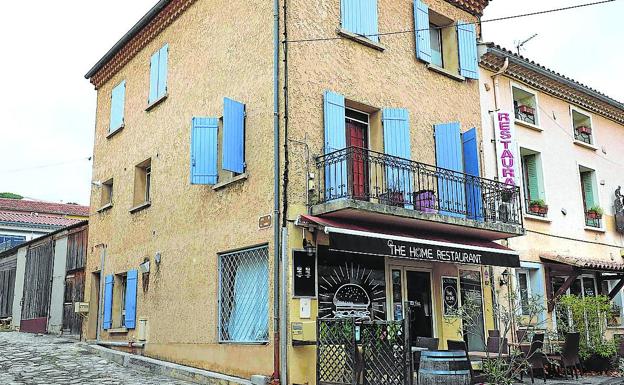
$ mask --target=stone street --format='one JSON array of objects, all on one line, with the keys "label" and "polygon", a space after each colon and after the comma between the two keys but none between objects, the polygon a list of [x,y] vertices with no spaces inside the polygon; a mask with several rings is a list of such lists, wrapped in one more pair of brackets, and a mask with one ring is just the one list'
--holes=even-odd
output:
[{"label": "stone street", "polygon": [[62,338],[47,336],[38,336],[24,333],[8,332],[0,332],[0,385],[53,385],[82,384],[139,385],[184,385],[192,383],[139,371],[121,366],[102,358],[88,350],[85,344]]}]

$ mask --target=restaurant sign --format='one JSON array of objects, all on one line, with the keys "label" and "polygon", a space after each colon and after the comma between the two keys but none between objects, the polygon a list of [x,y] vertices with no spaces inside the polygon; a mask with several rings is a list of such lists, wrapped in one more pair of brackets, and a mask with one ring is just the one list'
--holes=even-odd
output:
[{"label": "restaurant sign", "polygon": [[424,261],[472,265],[487,265],[509,267],[520,267],[518,253],[508,250],[451,243],[418,239],[408,240],[404,238],[390,237],[385,238],[379,237],[360,236],[338,233],[330,233],[330,250],[345,252],[384,256]]},{"label": "restaurant sign", "polygon": [[494,113],[496,153],[496,157],[499,181],[513,187],[519,186],[520,177],[519,166],[520,160],[518,156],[517,145],[517,141],[513,119],[513,115],[508,111],[504,110],[500,110]]}]

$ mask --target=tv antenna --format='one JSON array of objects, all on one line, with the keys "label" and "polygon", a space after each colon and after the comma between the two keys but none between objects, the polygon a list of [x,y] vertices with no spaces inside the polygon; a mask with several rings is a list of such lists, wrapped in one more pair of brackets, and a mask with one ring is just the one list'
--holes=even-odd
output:
[{"label": "tv antenna", "polygon": [[536,34],[534,34],[528,38],[522,41],[518,42],[517,46],[516,44],[517,54],[520,55],[520,52],[524,45],[533,39],[538,36],[537,32]]}]

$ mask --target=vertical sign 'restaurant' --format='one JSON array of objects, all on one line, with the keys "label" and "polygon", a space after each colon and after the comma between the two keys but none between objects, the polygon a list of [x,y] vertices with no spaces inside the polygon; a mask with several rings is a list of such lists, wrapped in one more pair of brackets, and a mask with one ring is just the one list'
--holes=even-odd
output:
[{"label": "vertical sign 'restaurant'", "polygon": [[504,110],[500,110],[494,113],[495,134],[498,175],[499,181],[514,187],[519,186],[520,174],[518,166],[520,162],[517,149],[517,142],[513,120],[513,115],[508,111]]}]

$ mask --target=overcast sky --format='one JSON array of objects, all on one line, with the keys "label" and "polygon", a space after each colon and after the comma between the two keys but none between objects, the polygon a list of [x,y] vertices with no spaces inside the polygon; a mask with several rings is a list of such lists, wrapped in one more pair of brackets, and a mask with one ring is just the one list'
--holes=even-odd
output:
[{"label": "overcast sky", "polygon": [[[3,18],[0,28],[3,43],[0,68],[0,192],[8,191],[38,199],[88,204],[92,163],[86,159],[92,154],[95,113],[95,90],[83,77],[87,70],[154,4],[156,0],[58,1],[35,0],[3,4]],[[538,37],[527,44],[523,54],[540,63],[587,84],[619,100],[624,101],[624,79],[622,75],[624,28],[620,17],[624,14],[624,0],[619,0],[613,3],[555,14],[484,24],[484,40],[496,42],[511,49],[516,41],[538,33]],[[577,4],[568,0],[541,0],[494,0],[486,10],[484,20],[504,16]]]}]

